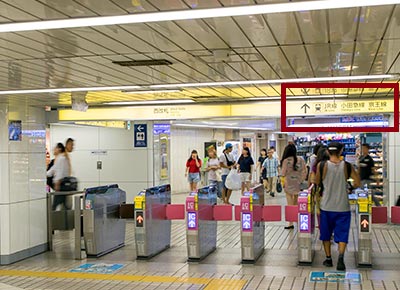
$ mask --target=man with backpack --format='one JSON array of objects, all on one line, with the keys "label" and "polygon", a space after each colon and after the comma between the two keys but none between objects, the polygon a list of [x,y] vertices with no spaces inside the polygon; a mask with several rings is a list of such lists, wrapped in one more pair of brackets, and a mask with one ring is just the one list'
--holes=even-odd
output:
[{"label": "man with backpack", "polygon": [[323,264],[328,267],[332,267],[333,263],[331,255],[331,238],[333,233],[335,242],[339,245],[339,256],[337,266],[337,271],[345,271],[346,267],[344,263],[344,255],[348,241],[351,218],[351,214],[347,188],[347,180],[351,177],[353,180],[353,187],[360,187],[360,181],[359,176],[351,164],[340,159],[344,147],[343,144],[336,142],[331,142],[328,147],[328,151],[330,158],[328,161],[319,163],[317,167],[316,178],[316,184],[322,184],[323,188],[323,192],[320,207],[320,239],[323,243],[326,259]]}]

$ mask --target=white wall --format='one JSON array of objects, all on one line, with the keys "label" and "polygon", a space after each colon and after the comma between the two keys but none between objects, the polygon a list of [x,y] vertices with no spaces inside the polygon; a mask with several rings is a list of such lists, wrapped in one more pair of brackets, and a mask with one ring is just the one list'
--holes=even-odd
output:
[{"label": "white wall", "polygon": [[[0,240],[0,252],[2,263],[8,263],[47,250],[47,219],[45,178],[46,174],[45,153],[45,112],[41,109],[30,107],[22,103],[16,104],[0,104]],[[21,120],[24,134],[21,141],[8,141],[8,120]],[[35,130],[36,136],[27,135],[27,130]]]},{"label": "white wall", "polygon": [[201,159],[203,159],[205,155],[204,148],[204,142],[215,141],[215,140],[224,142],[225,138],[225,133],[223,130],[219,130],[196,128],[187,128],[171,127],[171,186],[173,192],[189,192],[189,185],[185,176],[186,161],[190,156],[190,154],[193,149],[197,150]]},{"label": "white wall", "polygon": [[[88,187],[117,183],[119,187],[127,192],[127,202],[132,202],[135,195],[141,190],[148,187],[153,186],[153,155],[152,124],[148,123],[148,148],[134,148],[134,129],[129,130],[114,128],[110,128],[68,125],[62,124],[51,124],[50,129],[51,149],[58,142],[64,143],[69,136],[75,140],[75,147],[74,151],[71,155],[72,161],[73,175],[77,177],[79,181],[79,187],[81,190]],[[106,151],[105,155],[92,154],[94,150]],[[97,166],[98,161],[102,161],[102,169],[98,171]]]}]

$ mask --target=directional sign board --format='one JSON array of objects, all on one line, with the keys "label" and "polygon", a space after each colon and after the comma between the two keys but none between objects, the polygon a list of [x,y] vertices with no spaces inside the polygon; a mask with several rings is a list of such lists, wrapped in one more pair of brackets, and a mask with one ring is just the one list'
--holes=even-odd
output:
[{"label": "directional sign board", "polygon": [[188,230],[196,230],[197,228],[197,212],[188,212],[187,215],[187,226]]},{"label": "directional sign board", "polygon": [[134,147],[140,147],[144,148],[147,147],[147,124],[135,124],[134,127]]},{"label": "directional sign board", "polygon": [[253,231],[252,230],[252,220],[251,213],[242,213],[242,231],[249,232]]},{"label": "directional sign board", "polygon": [[360,226],[361,232],[365,232],[368,233],[369,231],[369,215],[362,215],[364,214],[360,215]]},{"label": "directional sign board", "polygon": [[309,232],[310,227],[309,224],[309,215],[307,214],[301,214],[300,212],[299,217],[299,222],[300,232]]}]

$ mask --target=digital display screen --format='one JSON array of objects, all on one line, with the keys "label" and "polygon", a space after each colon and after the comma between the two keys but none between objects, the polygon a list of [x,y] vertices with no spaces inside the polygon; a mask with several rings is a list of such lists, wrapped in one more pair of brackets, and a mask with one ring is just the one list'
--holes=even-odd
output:
[{"label": "digital display screen", "polygon": [[188,212],[187,215],[187,228],[190,229],[196,229],[197,227],[197,213],[195,212]]},{"label": "digital display screen", "polygon": [[299,228],[300,226],[300,232],[308,232],[309,230],[309,218],[308,214],[301,214],[299,215],[300,219],[299,224],[300,222]]},{"label": "digital display screen", "polygon": [[143,227],[144,223],[143,211],[136,211],[136,227]]},{"label": "digital display screen", "polygon": [[251,213],[242,213],[242,230],[245,231],[251,231],[252,229],[252,222]]}]

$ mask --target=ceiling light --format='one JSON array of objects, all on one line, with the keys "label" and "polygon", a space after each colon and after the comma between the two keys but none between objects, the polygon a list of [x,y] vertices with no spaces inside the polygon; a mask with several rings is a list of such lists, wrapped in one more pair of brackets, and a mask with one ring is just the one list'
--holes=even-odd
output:
[{"label": "ceiling light", "polygon": [[135,94],[148,94],[165,93],[175,93],[183,91],[179,89],[171,89],[169,90],[156,90],[138,91],[123,91],[124,93]]},{"label": "ceiling light", "polygon": [[109,91],[120,90],[139,89],[142,87],[134,85],[136,86],[119,86],[97,87],[88,87],[66,88],[59,88],[37,89],[16,90],[0,91],[0,95],[15,94],[27,94],[48,93],[52,93],[73,92],[81,92],[88,91],[86,92],[95,91]]},{"label": "ceiling light", "polygon": [[371,75],[349,76],[327,77],[304,78],[290,79],[280,79],[260,80],[238,81],[213,82],[193,83],[164,84],[154,85],[148,86],[151,88],[176,88],[199,87],[204,87],[208,86],[212,87],[223,86],[233,86],[256,85],[273,84],[292,83],[315,82],[321,82],[344,81],[371,80],[380,79],[393,79],[399,76],[395,74],[383,74],[381,75]]},{"label": "ceiling light", "polygon": [[173,126],[182,127],[204,128],[223,129],[239,129],[243,130],[260,131],[270,131],[276,129],[271,127],[270,128],[264,127],[251,127],[243,126],[245,127],[237,126],[228,126],[212,125],[194,124],[176,123],[175,123],[171,125]]},{"label": "ceiling light", "polygon": [[173,21],[210,18],[254,15],[304,11],[308,11],[330,9],[390,5],[400,4],[400,0],[359,0],[355,1],[337,0],[321,0],[317,1],[306,1],[285,3],[254,5],[215,8],[157,12],[132,14],[115,16],[109,16],[91,17],[67,19],[13,23],[0,24],[0,32],[11,32],[69,28],[128,24],[167,21]]},{"label": "ceiling light", "polygon": [[248,101],[274,101],[282,99],[279,97],[253,97],[251,98],[246,98],[243,100]]},{"label": "ceiling light", "polygon": [[340,94],[336,95],[311,95],[293,96],[287,96],[287,99],[318,99],[329,98],[327,99],[336,98],[347,97],[348,95],[343,94]]},{"label": "ceiling light", "polygon": [[113,102],[103,103],[106,105],[144,105],[163,104],[167,105],[170,104],[176,104],[193,103],[194,101],[190,99],[175,100],[171,100],[165,99],[167,100],[160,100],[140,101],[135,101],[129,102],[131,101],[117,102]]}]

